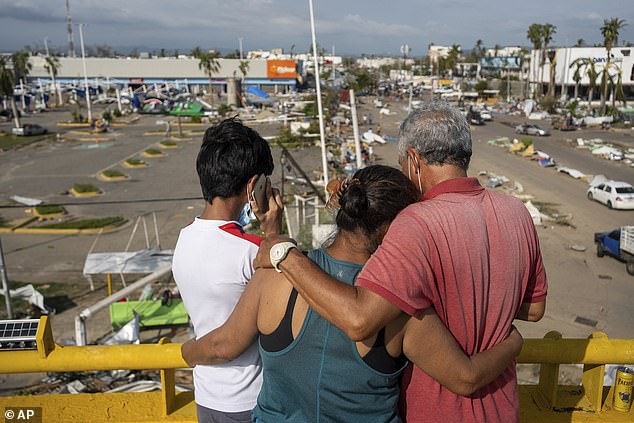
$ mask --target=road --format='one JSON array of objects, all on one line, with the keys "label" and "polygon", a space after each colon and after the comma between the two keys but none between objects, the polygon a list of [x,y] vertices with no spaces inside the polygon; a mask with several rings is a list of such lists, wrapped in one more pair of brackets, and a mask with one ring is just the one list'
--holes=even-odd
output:
[{"label": "road", "polygon": [[[603,330],[613,337],[634,337],[633,320],[634,279],[625,273],[624,265],[610,258],[596,258],[593,246],[593,233],[628,224],[634,224],[634,212],[609,210],[604,206],[586,199],[586,184],[549,168],[544,170],[536,162],[512,155],[503,149],[488,145],[486,140],[502,136],[514,137],[512,128],[497,121],[473,129],[474,153],[469,174],[475,176],[483,170],[505,176],[524,185],[525,192],[539,201],[552,204],[559,212],[572,214],[572,227],[548,224],[538,229],[544,258],[550,280],[547,315],[539,324],[519,324],[525,336],[541,336],[554,328],[569,337],[586,336],[596,330]],[[156,203],[141,202],[122,205],[100,204],[105,200],[132,200],[142,198],[185,198],[201,196],[194,164],[201,136],[178,143],[178,149],[167,151],[167,157],[157,159],[143,158],[152,165],[146,169],[121,169],[132,177],[130,181],[115,183],[96,182],[94,173],[158,142],[162,138],[142,136],[145,131],[158,129],[154,117],[144,117],[138,123],[126,128],[117,128],[118,137],[103,148],[86,148],[87,143],[46,143],[0,154],[0,203],[6,203],[8,196],[14,194],[46,199],[50,202],[70,201],[70,197],[62,194],[74,183],[92,182],[106,192],[99,198],[80,200],[86,205],[69,207],[69,212],[77,215],[100,216],[124,215],[130,220],[143,213],[157,211],[162,247],[173,248],[180,229],[199,213],[203,204],[201,200],[178,200]],[[10,279],[37,282],[86,283],[81,276],[84,258],[95,240],[95,236],[46,236],[2,234]],[[610,177],[632,182],[633,170],[620,164],[603,160],[567,145],[563,138],[572,136],[565,134],[536,140],[537,147],[553,155],[559,162],[587,173],[602,173]],[[370,99],[363,99],[359,114],[371,111],[389,136],[396,136],[399,122],[404,118],[403,103],[392,104],[393,115],[379,118],[378,110],[370,108]],[[131,225],[117,232],[101,236],[94,251],[116,251],[124,248],[130,235]],[[319,148],[295,150],[293,155],[308,172],[320,167]],[[398,153],[395,142],[374,148],[383,163],[396,166]],[[607,132],[579,131],[573,136],[609,138]],[[61,116],[51,113],[30,118],[35,122],[53,122]],[[264,135],[274,134],[279,128],[274,125],[261,125],[256,128]],[[145,243],[143,235],[137,234],[130,249],[144,248]],[[273,180],[276,185],[280,179],[278,152],[274,150],[276,169]],[[581,324],[574,321],[579,317],[596,321],[596,325]],[[571,250],[572,245],[584,245],[587,249],[584,253]],[[24,215],[22,208],[0,212]],[[632,135],[618,134],[625,140]]]}]

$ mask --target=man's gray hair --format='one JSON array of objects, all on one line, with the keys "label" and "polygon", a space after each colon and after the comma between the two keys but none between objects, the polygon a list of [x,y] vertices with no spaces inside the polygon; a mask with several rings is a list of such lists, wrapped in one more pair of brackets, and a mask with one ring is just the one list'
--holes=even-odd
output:
[{"label": "man's gray hair", "polygon": [[442,165],[449,164],[458,166],[467,171],[472,153],[472,143],[469,123],[459,110],[444,102],[426,102],[419,108],[410,113],[400,126],[399,139],[399,150],[401,159],[405,159],[408,149],[413,148],[431,165]]}]

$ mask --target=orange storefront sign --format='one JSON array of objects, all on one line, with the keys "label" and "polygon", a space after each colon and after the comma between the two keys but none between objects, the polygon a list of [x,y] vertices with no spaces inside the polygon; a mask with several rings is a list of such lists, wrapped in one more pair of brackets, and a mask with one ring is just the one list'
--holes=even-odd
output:
[{"label": "orange storefront sign", "polygon": [[297,78],[296,65],[295,60],[267,60],[267,78],[276,78],[293,79]]}]

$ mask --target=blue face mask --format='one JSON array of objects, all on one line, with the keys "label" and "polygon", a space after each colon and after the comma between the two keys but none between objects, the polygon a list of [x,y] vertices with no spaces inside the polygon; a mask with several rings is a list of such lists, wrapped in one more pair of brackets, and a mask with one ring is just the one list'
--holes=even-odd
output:
[{"label": "blue face mask", "polygon": [[249,202],[247,202],[243,208],[241,212],[240,216],[237,221],[242,227],[244,227],[248,225],[255,220],[256,220],[256,217],[252,210]]}]

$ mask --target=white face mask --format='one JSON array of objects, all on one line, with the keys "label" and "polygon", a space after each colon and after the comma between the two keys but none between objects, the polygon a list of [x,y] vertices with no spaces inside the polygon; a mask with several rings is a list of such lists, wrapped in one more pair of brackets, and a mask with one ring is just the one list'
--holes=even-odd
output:
[{"label": "white face mask", "polygon": [[[419,189],[422,195],[422,193],[423,193],[421,180],[420,169],[419,170],[418,175],[418,179]],[[410,161],[410,157],[408,154],[408,177],[411,181],[411,170]]]}]

